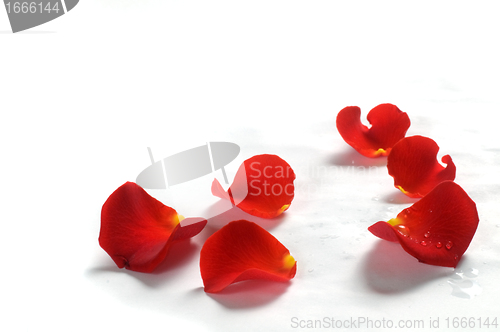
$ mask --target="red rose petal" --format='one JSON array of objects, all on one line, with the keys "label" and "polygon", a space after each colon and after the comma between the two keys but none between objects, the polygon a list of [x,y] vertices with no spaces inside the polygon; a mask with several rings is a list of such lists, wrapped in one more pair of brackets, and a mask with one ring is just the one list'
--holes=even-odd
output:
[{"label": "red rose petal", "polygon": [[370,232],[379,237],[391,241],[399,241],[403,249],[423,263],[448,267],[455,267],[468,247],[474,235],[478,225],[479,219],[475,203],[471,199],[461,187],[452,181],[445,181],[434,188],[431,192],[411,206],[399,213],[397,217],[386,222],[378,222],[368,228]]},{"label": "red rose petal", "polygon": [[296,263],[289,250],[267,231],[255,223],[244,220],[231,222],[216,232],[206,240],[200,255],[200,269],[206,292],[211,293],[219,292],[230,284],[244,280],[259,279],[284,282],[294,278],[296,271]]},{"label": "red rose petal", "polygon": [[295,173],[287,162],[275,155],[264,154],[255,156],[244,161],[238,170],[232,184],[226,193],[217,179],[214,179],[212,186],[212,194],[218,197],[231,200],[231,202],[242,210],[252,215],[264,218],[272,218],[279,215],[288,209],[294,197],[294,185]]},{"label": "red rose petal", "polygon": [[390,104],[381,104],[372,109],[367,116],[368,121],[372,126],[369,128],[361,123],[360,119],[361,111],[359,107],[355,106],[346,107],[339,112],[336,119],[337,129],[344,140],[357,151],[361,154],[367,157],[375,157],[388,155],[392,148],[398,141],[404,137],[410,125],[410,120],[407,114],[394,105]]},{"label": "red rose petal", "polygon": [[455,178],[456,168],[450,156],[448,155],[442,157],[442,162],[448,165],[446,168],[437,162],[436,158],[439,148],[435,141],[429,138],[421,136],[414,136],[404,138],[395,145],[388,157],[387,164],[388,172],[394,179],[394,186],[410,197],[422,197],[432,190],[435,186],[444,181],[449,180],[453,181]]},{"label": "red rose petal", "polygon": [[140,272],[152,272],[165,258],[172,242],[189,238],[199,233],[208,222],[203,219],[185,219],[181,224],[190,223],[181,227],[180,218],[177,212],[149,195],[143,188],[132,182],[127,182],[112,193],[102,207],[101,216],[101,226],[99,238],[99,244],[110,256],[119,268],[125,268]]}]

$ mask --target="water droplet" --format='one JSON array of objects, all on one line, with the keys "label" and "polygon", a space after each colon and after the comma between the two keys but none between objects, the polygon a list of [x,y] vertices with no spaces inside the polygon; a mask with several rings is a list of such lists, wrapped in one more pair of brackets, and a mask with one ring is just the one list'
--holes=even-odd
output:
[{"label": "water droplet", "polygon": [[310,269],[308,269],[309,274],[310,273],[314,271],[314,269],[312,268]]},{"label": "water droplet", "polygon": [[430,232],[426,232],[424,235],[425,238],[428,238],[430,236]]},{"label": "water droplet", "polygon": [[427,246],[427,242],[426,241],[422,241],[419,243],[423,246]]},{"label": "water droplet", "polygon": [[[482,293],[482,289],[478,282],[477,283],[478,270],[474,268],[469,268],[464,271],[460,270],[449,277],[448,283],[452,288],[452,295],[458,297],[468,299],[470,299]],[[457,257],[459,255],[454,255]]]},{"label": "water droplet", "polygon": [[473,278],[477,277],[479,273],[478,269],[473,268],[469,268],[465,270],[464,275],[468,277],[469,278]]},{"label": "water droplet", "polygon": [[380,198],[376,196],[377,197],[372,197],[372,200],[375,201],[379,201]]},{"label": "water droplet", "polygon": [[437,242],[436,247],[437,248],[439,249],[443,247],[441,246],[443,246],[441,242]]},{"label": "water droplet", "polygon": [[460,269],[458,272],[454,273],[450,276],[450,280],[454,279],[455,280],[462,280],[463,278],[463,274]]},{"label": "water droplet", "polygon": [[402,235],[406,236],[406,237],[410,235],[410,233],[409,229],[405,226],[401,224],[399,224],[394,226]]},{"label": "water droplet", "polygon": [[452,288],[452,292],[451,295],[457,297],[467,299],[471,299],[478,295],[482,293],[482,289],[478,282],[474,280],[465,280],[459,281],[449,280],[448,282]]},{"label": "water droplet", "polygon": [[446,245],[446,249],[448,249],[448,250],[452,248],[453,246],[453,245],[452,241],[448,241],[448,243]]}]

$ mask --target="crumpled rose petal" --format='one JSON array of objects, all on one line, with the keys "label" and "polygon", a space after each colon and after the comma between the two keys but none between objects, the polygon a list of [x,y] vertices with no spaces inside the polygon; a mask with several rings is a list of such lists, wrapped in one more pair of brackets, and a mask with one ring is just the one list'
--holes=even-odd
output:
[{"label": "crumpled rose petal", "polygon": [[285,282],[293,278],[296,272],[296,261],[290,254],[288,249],[266,230],[251,221],[240,220],[231,222],[216,232],[206,240],[200,255],[200,269],[206,292],[211,293],[219,292],[231,284],[241,281],[255,279]]},{"label": "crumpled rose petal", "polygon": [[367,157],[373,157],[386,156],[390,153],[391,149],[398,141],[404,137],[410,125],[410,120],[407,114],[394,105],[386,103],[378,105],[368,113],[367,119],[372,126],[369,128],[361,123],[360,119],[361,111],[359,107],[355,106],[350,106],[346,107],[339,112],[336,119],[337,129],[344,140],[357,151],[361,154]]},{"label": "crumpled rose petal", "polygon": [[456,267],[462,256],[467,249],[474,235],[478,225],[479,219],[475,203],[460,186],[451,181],[445,181],[438,185],[427,195],[408,208],[400,212],[397,217],[386,222],[380,221],[369,227],[369,231],[376,236],[389,241],[399,242],[403,249],[423,263],[448,267]]},{"label": "crumpled rose petal", "polygon": [[279,215],[288,209],[294,197],[294,185],[295,173],[288,163],[276,155],[263,154],[252,157],[244,161],[237,171],[234,181],[226,193],[217,179],[214,179],[212,186],[212,194],[218,197],[229,200],[240,209],[252,215],[264,218],[273,218]]},{"label": "crumpled rose petal", "polygon": [[101,213],[101,226],[99,238],[99,244],[110,256],[119,268],[125,268],[140,272],[152,272],[165,258],[172,243],[192,237],[199,233],[205,226],[207,221],[201,218],[191,218],[183,219],[174,209],[167,206],[149,195],[143,188],[132,182],[127,182],[112,193],[103,205]]},{"label": "crumpled rose petal", "polygon": [[389,155],[387,161],[387,166],[389,174],[394,178],[394,186],[410,197],[417,198],[424,196],[440,183],[448,180],[453,181],[455,178],[456,168],[450,156],[446,155],[441,158],[442,162],[447,164],[446,168],[439,164],[436,158],[439,150],[439,148],[435,141],[429,138],[421,136],[411,136],[403,139],[396,144]]}]

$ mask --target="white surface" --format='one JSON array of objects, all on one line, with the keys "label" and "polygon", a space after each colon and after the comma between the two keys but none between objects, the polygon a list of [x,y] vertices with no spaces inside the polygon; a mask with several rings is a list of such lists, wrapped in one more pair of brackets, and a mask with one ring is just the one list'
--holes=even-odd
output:
[{"label": "white surface", "polygon": [[[500,146],[496,118],[500,105],[498,33],[500,29],[496,2],[420,2],[411,7],[398,2],[283,1],[145,1],[85,0],[61,18],[22,33],[11,34],[7,16],[0,9],[0,92],[2,159],[1,165],[2,275],[0,290],[3,306],[0,323],[5,331],[170,331],[178,328],[202,331],[295,330],[293,320],[354,319],[361,317],[375,321],[423,320],[428,331],[430,320],[440,319],[440,330],[446,330],[446,318],[473,318],[492,319],[498,315],[500,228],[498,217]],[[97,243],[101,205],[118,186],[134,179],[150,162],[146,147],[151,146],[157,159],[211,141],[231,141],[242,147],[239,158],[227,166],[228,175],[233,177],[241,161],[259,153],[275,153],[288,161],[297,173],[295,200],[281,219],[260,221],[235,210],[210,220],[207,228],[190,242],[177,246],[158,273],[147,275],[118,269]],[[387,101],[408,113],[412,122],[408,135],[431,136],[441,147],[440,154],[450,154],[458,168],[456,180],[476,202],[480,217],[479,229],[457,270],[420,264],[395,244],[385,242],[371,235],[366,228],[377,221],[387,220],[412,203],[394,188],[382,160],[370,160],[357,155],[341,138],[335,127],[335,115],[347,105],[361,106],[363,118],[372,107]],[[204,293],[198,267],[199,251],[205,238],[233,218],[248,218],[266,228],[284,244],[299,263],[296,277],[288,284],[255,282],[241,283],[216,296]],[[210,196],[209,177],[185,185],[196,187],[197,195],[176,196],[173,192],[151,192],[186,216],[215,210],[218,200]],[[461,282],[462,292],[451,286]]]}]

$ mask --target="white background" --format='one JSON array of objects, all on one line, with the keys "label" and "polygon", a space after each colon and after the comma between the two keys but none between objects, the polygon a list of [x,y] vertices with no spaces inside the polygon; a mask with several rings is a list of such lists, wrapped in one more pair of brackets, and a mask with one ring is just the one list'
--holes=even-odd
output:
[{"label": "white background", "polygon": [[[499,7],[495,1],[422,1],[410,4],[399,1],[301,1],[83,0],[66,15],[28,31],[12,34],[6,13],[0,9],[0,43],[1,235],[0,327],[6,331],[171,331],[175,329],[206,331],[254,330],[287,331],[310,320],[363,318],[412,324],[413,320],[439,321],[441,331],[456,317],[472,318],[477,329],[479,320],[499,316],[500,222],[498,218],[500,145],[497,126],[500,84]],[[230,141],[242,147],[239,157],[225,168],[231,178],[243,160],[260,153],[276,153],[291,164],[297,174],[295,199],[287,212],[279,219],[261,220],[233,210],[210,220],[206,229],[194,239],[176,246],[158,272],[148,275],[118,269],[98,244],[101,205],[118,186],[134,179],[151,162],[146,148],[150,146],[158,159],[211,141]],[[336,112],[348,105],[361,106],[363,122],[370,108],[389,101],[408,113],[412,123],[408,134],[432,137],[440,146],[440,156],[450,153],[457,167],[457,181],[476,202],[481,220],[475,237],[457,269],[423,265],[404,252],[399,245],[380,240],[367,231],[367,227],[380,220],[388,220],[413,202],[395,189],[382,159],[371,160],[358,155],[342,140],[335,127]],[[231,219],[251,219],[268,230],[286,246],[298,262],[297,276],[289,283],[243,282],[215,295],[205,294],[199,271],[199,251],[205,239]],[[211,197],[209,185],[216,173],[165,192],[150,192],[185,216],[207,216],[218,209],[218,199]]]}]

